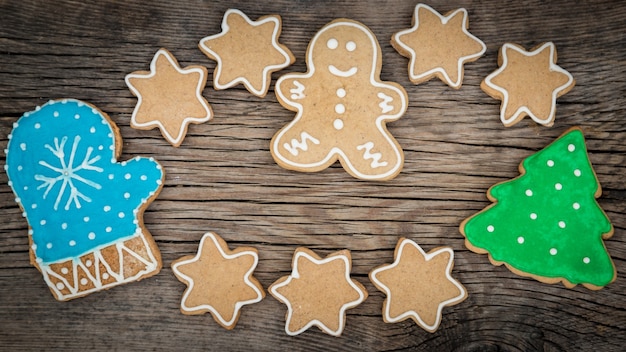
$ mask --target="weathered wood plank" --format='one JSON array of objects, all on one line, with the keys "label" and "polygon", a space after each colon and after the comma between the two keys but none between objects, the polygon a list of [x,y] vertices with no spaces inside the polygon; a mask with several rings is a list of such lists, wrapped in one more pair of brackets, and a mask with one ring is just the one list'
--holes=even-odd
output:
[{"label": "weathered wood plank", "polygon": [[[415,2],[399,1],[210,1],[146,2],[58,1],[6,1],[0,1],[0,148],[5,149],[12,126],[22,113],[53,98],[70,97],[89,101],[105,111],[119,125],[124,141],[123,160],[137,155],[154,156],[163,164],[167,174],[164,191],[145,213],[145,223],[162,250],[164,269],[153,278],[67,303],[55,302],[37,271],[29,264],[27,226],[7,184],[7,175],[0,171],[0,350],[176,350],[184,346],[186,350],[450,350],[622,350],[626,340],[626,238],[626,75],[626,5],[621,1],[429,2],[442,13],[463,6],[469,10],[470,30],[487,44],[488,50],[480,60],[466,65],[463,88],[455,92],[436,79],[414,87],[407,78],[407,59],[395,53],[388,40],[394,32],[409,27]],[[338,164],[320,173],[306,174],[284,170],[275,164],[268,150],[271,136],[294,116],[279,105],[271,89],[266,99],[255,98],[240,86],[216,92],[210,80],[204,92],[216,116],[208,123],[192,126],[181,148],[172,148],[156,130],[140,131],[128,127],[135,100],[123,81],[128,72],[147,69],[152,56],[162,46],[172,51],[182,65],[204,64],[211,74],[216,65],[196,48],[201,37],[219,32],[223,13],[230,7],[239,8],[253,18],[272,13],[283,16],[282,40],[298,58],[295,64],[280,73],[306,71],[304,56],[309,41],[319,28],[338,16],[362,21],[378,36],[383,54],[382,79],[401,83],[410,95],[407,115],[387,126],[405,150],[405,169],[390,182],[364,182],[353,179]],[[458,230],[459,222],[489,204],[484,193],[493,184],[518,176],[518,162],[545,146],[569,127],[578,125],[584,130],[591,159],[604,190],[599,202],[613,223],[616,234],[605,243],[617,266],[618,280],[600,291],[543,284],[491,265],[485,257],[468,251]],[[265,287],[289,271],[294,249],[305,245],[325,254],[344,248],[352,250],[354,277],[366,286],[371,296],[359,307],[348,311],[347,328],[339,339],[312,329],[293,339],[284,333],[285,306],[270,297],[257,304],[245,307],[235,331],[225,331],[208,316],[183,316],[177,309],[185,286],[176,280],[169,266],[174,259],[194,252],[204,231],[216,231],[233,246],[248,245],[258,248],[261,260],[255,275]],[[412,238],[428,250],[446,244],[456,250],[454,275],[468,288],[469,298],[462,304],[445,309],[443,322],[437,333],[429,334],[410,321],[386,325],[380,315],[384,296],[366,278],[373,267],[391,262],[396,241],[401,236]],[[499,103],[479,90],[480,81],[495,69],[498,47],[511,40],[529,48],[544,41],[556,42],[560,64],[577,79],[576,88],[559,100],[555,127],[545,128],[526,120],[505,129],[498,119]]]}]

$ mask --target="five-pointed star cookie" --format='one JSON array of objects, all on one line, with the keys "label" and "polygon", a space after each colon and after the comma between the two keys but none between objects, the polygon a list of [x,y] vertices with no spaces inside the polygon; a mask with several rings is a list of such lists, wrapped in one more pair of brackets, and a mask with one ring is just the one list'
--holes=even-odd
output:
[{"label": "five-pointed star cookie", "polygon": [[189,315],[196,315],[210,312],[215,320],[226,329],[233,329],[237,322],[242,306],[259,302],[264,298],[265,294],[261,285],[251,274],[258,264],[258,254],[255,248],[245,247],[229,250],[225,241],[217,235],[209,232],[205,234],[201,240],[197,254],[193,256],[186,256],[172,262],[172,269],[177,278],[188,286],[181,301],[181,313]]},{"label": "five-pointed star cookie", "polygon": [[368,296],[366,289],[358,282],[350,278],[351,262],[350,252],[346,249],[332,254],[323,259],[307,248],[299,248],[294,252],[291,275],[283,277],[278,280],[269,287],[269,292],[278,300],[287,305],[286,323],[285,330],[287,334],[293,336],[301,333],[314,325],[330,335],[338,336],[342,333],[345,323],[345,311],[362,303]]},{"label": "five-pointed star cookie", "polygon": [[277,41],[281,31],[281,18],[277,15],[270,15],[262,17],[256,21],[251,21],[241,10],[229,9],[224,15],[221,33],[203,38],[199,44],[199,48],[210,58],[218,62],[214,74],[214,89],[227,89],[241,82],[249,92],[262,98],[266,95],[268,91],[272,73],[288,66],[294,62],[295,58],[289,49]]},{"label": "five-pointed star cookie", "polygon": [[175,147],[179,147],[185,137],[189,123],[203,123],[212,118],[212,110],[206,99],[201,95],[207,80],[207,69],[201,66],[189,66],[183,69],[171,53],[162,47],[155,55],[150,66],[150,71],[139,71],[128,74],[125,78],[126,83],[134,95],[139,98],[131,117],[131,127],[146,130],[158,127],[165,139]]},{"label": "five-pointed star cookie", "polygon": [[412,27],[397,33],[392,37],[392,46],[402,55],[410,59],[408,70],[410,79],[415,85],[424,82],[436,76],[451,87],[457,89],[461,87],[464,74],[464,63],[475,61],[484,54],[486,47],[482,41],[468,32],[468,12],[463,8],[458,9],[443,16],[429,6],[419,3],[415,8]]},{"label": "five-pointed star cookie", "polygon": [[467,293],[463,286],[451,276],[453,264],[453,250],[448,247],[443,247],[433,250],[427,254],[414,242],[408,239],[403,238],[398,241],[394,255],[395,259],[393,264],[381,266],[370,272],[370,281],[387,296],[383,306],[383,318],[385,322],[392,323],[411,318],[424,329],[430,332],[436,331],[441,321],[443,307],[457,304],[466,299]]},{"label": "five-pointed star cookie", "polygon": [[502,100],[500,117],[503,124],[508,127],[520,121],[524,116],[528,115],[537,123],[548,126],[552,126],[555,118],[556,99],[570,91],[575,86],[575,80],[569,72],[556,65],[557,57],[555,46],[552,42],[547,42],[529,51],[524,50],[520,45],[505,43],[500,50],[498,60],[499,69],[487,76],[481,84],[481,88],[488,94],[496,99]]}]

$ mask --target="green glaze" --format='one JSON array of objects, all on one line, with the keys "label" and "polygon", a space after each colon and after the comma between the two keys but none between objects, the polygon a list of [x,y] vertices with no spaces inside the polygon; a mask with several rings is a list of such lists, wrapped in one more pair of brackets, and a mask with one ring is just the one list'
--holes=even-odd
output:
[{"label": "green glaze", "polygon": [[521,165],[524,171],[520,177],[493,186],[488,193],[493,204],[467,220],[461,230],[471,245],[488,252],[495,261],[506,263],[517,270],[537,276],[552,278],[563,278],[573,284],[588,284],[601,287],[613,281],[615,277],[614,265],[603,244],[603,236],[610,236],[613,230],[611,223],[596,201],[596,197],[600,192],[600,186],[588,158],[583,133],[578,129],[571,129],[544,149],[525,159]]}]

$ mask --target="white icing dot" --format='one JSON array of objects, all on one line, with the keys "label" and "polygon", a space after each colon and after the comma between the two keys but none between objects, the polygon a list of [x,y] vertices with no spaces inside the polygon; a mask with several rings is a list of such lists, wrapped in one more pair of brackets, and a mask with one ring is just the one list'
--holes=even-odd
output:
[{"label": "white icing dot", "polygon": [[52,243],[47,243],[46,246],[47,249],[51,249],[53,247]]},{"label": "white icing dot", "polygon": [[32,209],[36,209],[37,208],[37,204],[32,204],[31,207]]},{"label": "white icing dot", "polygon": [[535,220],[537,219],[537,214],[535,213],[531,213],[530,215],[530,219]]},{"label": "white icing dot", "polygon": [[37,248],[37,245],[35,244],[34,243],[31,247],[33,251],[34,249],[34,252]]},{"label": "white icing dot", "polygon": [[25,143],[21,143],[20,145],[20,149],[23,151],[27,150],[26,149],[26,145]]},{"label": "white icing dot", "polygon": [[21,203],[21,198],[17,197],[15,199],[16,204],[17,203]]},{"label": "white icing dot", "polygon": [[556,183],[554,187],[555,187],[556,190],[562,190],[562,185],[560,183]]},{"label": "white icing dot", "polygon": [[145,175],[143,175],[139,178],[143,181],[146,181],[147,180],[147,176]]},{"label": "white icing dot", "polygon": [[89,131],[91,132],[89,133],[95,133],[96,131],[95,127],[92,126]]},{"label": "white icing dot", "polygon": [[67,223],[62,223],[61,228],[64,230],[66,230],[68,226]]},{"label": "white icing dot", "polygon": [[28,190],[28,186],[24,186],[23,188],[26,192]]},{"label": "white icing dot", "polygon": [[91,267],[92,263],[92,261],[90,260],[86,260],[85,264],[87,267]]},{"label": "white icing dot", "polygon": [[103,273],[102,276],[102,278],[106,280],[107,279],[109,278],[109,274],[107,273]]},{"label": "white icing dot", "polygon": [[82,278],[80,281],[81,285],[87,285],[88,281],[86,278]]},{"label": "white icing dot", "polygon": [[44,261],[40,258],[36,258],[35,262],[36,261],[37,263],[41,263]]},{"label": "white icing dot", "polygon": [[580,177],[581,175],[581,171],[579,169],[575,169],[574,171],[574,175],[577,177]]},{"label": "white icing dot", "polygon": [[564,228],[566,227],[566,223],[564,221],[560,221],[559,220],[558,225],[560,228]]},{"label": "white icing dot", "polygon": [[[157,170],[161,170],[162,168],[163,167],[159,164],[156,164],[156,168]],[[152,161],[154,161],[154,159],[152,158],[149,159]]]},{"label": "white icing dot", "polygon": [[157,185],[161,185],[162,183],[161,179],[157,179],[159,180],[156,180]]},{"label": "white icing dot", "polygon": [[109,174],[108,177],[109,180],[113,180],[114,178],[114,174]]},{"label": "white icing dot", "polygon": [[344,126],[343,121],[340,119],[335,119],[333,123],[333,127],[338,130],[341,130]]},{"label": "white icing dot", "polygon": [[346,96],[346,92],[345,89],[341,88],[339,88],[338,90],[337,88],[336,95],[340,98],[342,98]]},{"label": "white icing dot", "polygon": [[554,161],[552,160],[548,160],[547,162],[547,166],[549,167],[553,167],[554,165]]},{"label": "white icing dot", "polygon": [[96,115],[98,114],[98,110],[94,108],[92,108],[92,113]]},{"label": "white icing dot", "polygon": [[23,169],[23,168],[20,164],[17,168],[18,171],[22,171]]},{"label": "white icing dot", "polygon": [[103,209],[106,213],[107,212],[111,210],[111,207],[108,205],[107,205],[103,207]]},{"label": "white icing dot", "polygon": [[123,196],[125,199],[129,199],[130,197],[130,193],[126,192],[126,194],[125,192]]},{"label": "white icing dot", "polygon": [[105,148],[104,147],[103,145],[99,145],[98,148],[99,151],[101,151]]},{"label": "white icing dot", "polygon": [[585,257],[584,256],[583,261],[585,264],[589,264],[590,263],[590,259],[589,257]]},{"label": "white icing dot", "polygon": [[576,202],[574,203],[573,203],[572,207],[574,207],[572,208],[576,210],[580,209],[580,204]]},{"label": "white icing dot", "polygon": [[122,161],[121,164],[122,166],[126,166],[127,165],[127,161]]},{"label": "white icing dot", "polygon": [[523,244],[525,240],[524,237],[521,236],[517,238],[517,242],[520,244]]},{"label": "white icing dot", "polygon": [[80,115],[78,114],[76,114],[75,113],[74,118],[78,120],[79,118],[80,120]]},{"label": "white icing dot", "polygon": [[55,284],[57,285],[55,285],[57,289],[61,290],[65,287],[63,283],[59,282],[57,283]]},{"label": "white icing dot", "polygon": [[87,216],[86,215],[83,219],[84,222],[89,222],[90,220],[91,219]]},{"label": "white icing dot", "polygon": [[334,38],[332,38],[327,41],[327,46],[329,49],[333,49],[333,50],[337,48],[338,46],[338,41]]},{"label": "white icing dot", "polygon": [[495,229],[493,225],[488,225],[487,227],[487,231],[490,232],[494,232]]},{"label": "white icing dot", "polygon": [[41,224],[42,226],[46,224],[46,220],[41,220],[40,222],[40,226]]},{"label": "white icing dot", "polygon": [[59,112],[58,111],[54,111],[53,114],[54,117],[59,117]]},{"label": "white icing dot", "polygon": [[68,274],[69,272],[69,270],[68,269],[64,267],[64,268],[61,269],[61,273],[64,274]]},{"label": "white icing dot", "polygon": [[127,181],[128,180],[131,178],[131,174],[130,173],[127,173],[127,175],[126,173],[124,177]]},{"label": "white icing dot", "polygon": [[568,151],[572,152],[576,150],[574,149],[576,149],[574,144],[569,144],[568,147]]},{"label": "white icing dot", "polygon": [[346,49],[351,52],[355,50],[356,48],[356,43],[352,41],[348,41],[346,44]]},{"label": "white icing dot", "polygon": [[335,107],[335,112],[339,114],[341,114],[345,113],[346,110],[344,105],[342,104],[336,104]]},{"label": "white icing dot", "polygon": [[555,248],[551,248],[550,250],[550,254],[552,255],[556,255],[557,253],[557,249]]},{"label": "white icing dot", "polygon": [[124,218],[125,216],[126,215],[122,212],[119,212],[118,215],[119,218]]},{"label": "white icing dot", "polygon": [[90,240],[94,240],[96,236],[94,232],[90,232],[88,235],[88,237]]},{"label": "white icing dot", "polygon": [[69,241],[69,246],[75,246],[76,245],[76,241],[72,240]]},{"label": "white icing dot", "polygon": [[530,197],[530,196],[534,195],[533,194],[532,190],[528,189],[525,191],[525,194]]},{"label": "white icing dot", "polygon": [[112,231],[112,227],[106,227],[105,230],[108,234],[109,233]]}]

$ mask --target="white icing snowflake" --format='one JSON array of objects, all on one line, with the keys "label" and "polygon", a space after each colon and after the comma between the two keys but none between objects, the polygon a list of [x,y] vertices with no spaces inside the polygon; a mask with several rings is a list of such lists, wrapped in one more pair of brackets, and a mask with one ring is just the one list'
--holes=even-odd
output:
[{"label": "white icing snowflake", "polygon": [[92,200],[79,191],[74,181],[78,181],[96,189],[101,189],[101,185],[95,182],[88,180],[77,174],[78,171],[85,170],[90,170],[102,173],[103,169],[94,165],[100,158],[100,156],[91,157],[93,147],[88,147],[83,161],[78,165],[74,167],[74,160],[77,148],[80,140],[80,136],[76,136],[74,140],[69,158],[66,163],[65,145],[69,137],[66,136],[61,139],[60,143],[57,137],[54,138],[54,148],[48,144],[44,146],[54,154],[59,160],[60,167],[53,166],[42,160],[39,164],[59,174],[57,177],[49,177],[39,174],[34,176],[36,180],[44,182],[36,189],[46,188],[43,197],[45,199],[50,191],[53,189],[57,182],[62,181],[54,206],[54,210],[58,210],[58,206],[65,193],[69,185],[69,197],[65,205],[64,209],[68,211],[72,202],[79,210],[81,207],[80,199],[90,203]]}]

